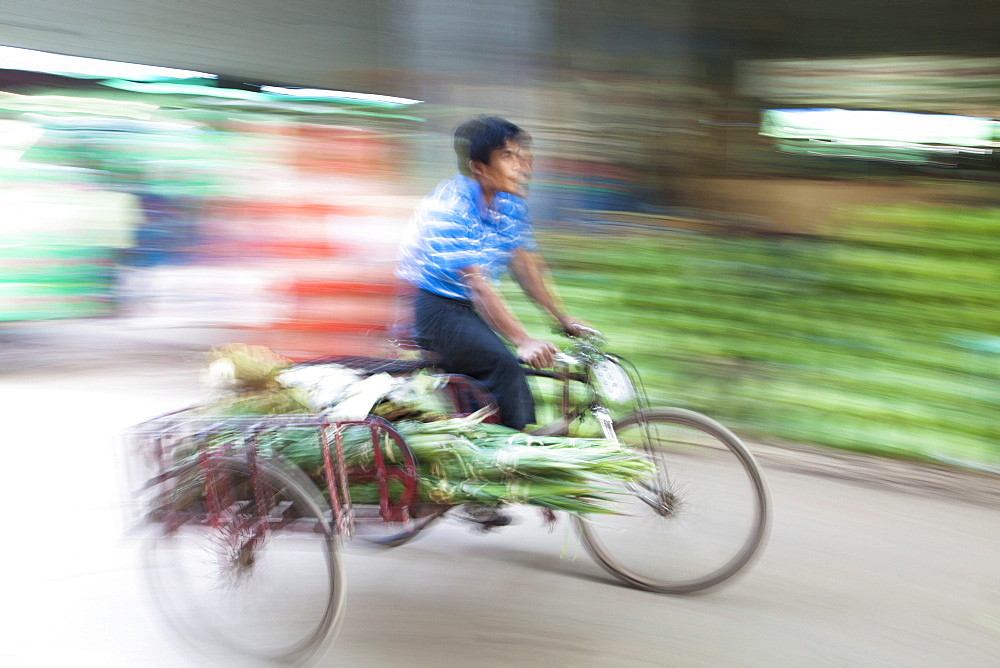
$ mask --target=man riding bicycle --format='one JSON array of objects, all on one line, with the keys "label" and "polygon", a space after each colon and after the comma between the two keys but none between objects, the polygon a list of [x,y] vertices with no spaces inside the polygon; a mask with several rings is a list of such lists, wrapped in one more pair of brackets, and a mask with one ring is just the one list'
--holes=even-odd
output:
[{"label": "man riding bicycle", "polygon": [[[503,301],[494,284],[508,269],[524,292],[550,314],[567,333],[576,334],[582,323],[566,315],[544,279],[547,269],[537,253],[525,200],[532,169],[529,134],[503,118],[482,116],[460,125],[453,136],[460,174],[441,183],[417,208],[402,242],[397,276],[417,289],[413,299],[413,321],[418,345],[439,355],[445,371],[466,375],[480,381],[494,397],[502,424],[520,430],[535,422],[534,404],[521,361],[540,369],[551,365],[557,349],[551,342],[531,337]],[[511,343],[517,352],[512,352],[500,337]]]}]

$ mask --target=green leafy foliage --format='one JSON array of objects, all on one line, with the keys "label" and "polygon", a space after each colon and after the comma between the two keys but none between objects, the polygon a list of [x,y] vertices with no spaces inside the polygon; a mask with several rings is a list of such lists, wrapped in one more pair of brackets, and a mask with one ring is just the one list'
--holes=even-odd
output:
[{"label": "green leafy foliage", "polygon": [[[813,443],[848,449],[990,466],[1000,465],[1000,249],[1000,210],[962,207],[894,206],[851,209],[822,236],[768,238],[697,233],[668,229],[538,234],[569,311],[605,332],[615,349],[637,364],[655,403],[685,406],[710,414],[751,436]],[[552,337],[545,319],[511,291],[510,301],[536,335]]]}]

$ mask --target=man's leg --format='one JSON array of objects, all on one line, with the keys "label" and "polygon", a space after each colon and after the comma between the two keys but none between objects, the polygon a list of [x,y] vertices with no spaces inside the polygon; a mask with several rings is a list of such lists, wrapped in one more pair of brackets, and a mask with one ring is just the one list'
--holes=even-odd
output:
[{"label": "man's leg", "polygon": [[526,425],[535,421],[534,403],[523,368],[501,339],[485,322],[471,304],[438,296],[420,290],[415,300],[415,323],[422,345],[440,354],[445,368],[450,372],[467,375],[481,382],[492,395],[498,406],[501,424],[523,431]]}]

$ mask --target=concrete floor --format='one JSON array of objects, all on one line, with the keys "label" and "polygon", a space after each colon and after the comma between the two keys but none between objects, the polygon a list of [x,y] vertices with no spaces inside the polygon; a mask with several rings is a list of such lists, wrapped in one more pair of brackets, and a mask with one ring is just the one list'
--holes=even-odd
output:
[{"label": "concrete floor", "polygon": [[[767,470],[775,507],[771,539],[759,563],[731,585],[693,598],[660,596],[620,586],[588,558],[564,518],[551,534],[527,508],[516,525],[484,536],[455,521],[443,521],[409,545],[376,552],[349,545],[344,554],[348,588],[345,619],[337,642],[318,665],[409,666],[571,665],[576,666],[855,666],[981,666],[1000,663],[1000,507],[916,490],[816,475],[803,468],[776,466]],[[189,653],[163,629],[144,594],[136,544],[122,534],[127,507],[126,463],[113,438],[125,427],[152,416],[199,399],[197,357],[184,350],[131,345],[109,333],[105,352],[84,335],[74,337],[42,365],[38,335],[32,338],[35,360],[0,375],[0,442],[4,443],[4,465],[0,470],[5,526],[0,664],[10,666],[257,666],[237,656],[213,659]],[[20,343],[8,337],[4,351],[12,360]]]}]

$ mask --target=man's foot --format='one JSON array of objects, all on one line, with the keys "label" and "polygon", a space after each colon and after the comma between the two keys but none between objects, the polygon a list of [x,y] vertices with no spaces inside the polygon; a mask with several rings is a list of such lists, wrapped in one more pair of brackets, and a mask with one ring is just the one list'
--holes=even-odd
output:
[{"label": "man's foot", "polygon": [[461,519],[482,526],[485,531],[496,527],[507,526],[511,524],[513,520],[510,516],[500,511],[499,506],[480,504],[465,504],[460,515]]}]

